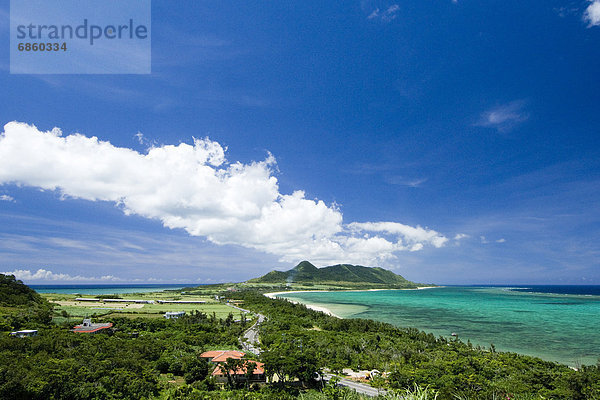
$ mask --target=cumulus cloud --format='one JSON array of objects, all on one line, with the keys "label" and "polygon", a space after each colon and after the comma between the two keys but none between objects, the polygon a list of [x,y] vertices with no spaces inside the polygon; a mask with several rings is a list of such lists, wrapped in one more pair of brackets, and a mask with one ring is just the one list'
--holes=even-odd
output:
[{"label": "cumulus cloud", "polygon": [[397,236],[399,239],[395,244],[396,250],[409,250],[414,251],[422,249],[424,244],[428,244],[438,248],[442,247],[448,240],[447,238],[435,231],[418,226],[414,227],[394,222],[372,222],[360,223],[354,222],[347,225],[351,231],[359,233],[364,231],[369,232],[376,232],[385,233]]},{"label": "cumulus cloud", "polygon": [[15,202],[15,200],[12,196],[6,195],[0,195],[0,201]]},{"label": "cumulus cloud", "polygon": [[10,275],[14,275],[16,279],[24,281],[65,281],[82,282],[86,281],[93,282],[111,282],[122,281],[122,279],[109,275],[98,277],[87,277],[78,275],[74,276],[67,274],[59,273],[55,273],[49,270],[39,269],[33,273],[31,270],[23,270],[17,269],[17,270],[6,272],[0,272],[1,274]]},{"label": "cumulus cloud", "polygon": [[592,26],[596,26],[600,25],[600,0],[593,0],[586,10],[584,14],[584,19],[590,27]]},{"label": "cumulus cloud", "polygon": [[498,106],[486,111],[482,114],[480,120],[475,124],[478,126],[489,127],[494,128],[500,131],[506,131],[527,120],[529,117],[528,113],[524,110],[525,106],[525,102],[521,100],[517,100],[504,105]]},{"label": "cumulus cloud", "polygon": [[270,153],[265,160],[246,164],[227,161],[224,147],[209,139],[194,139],[192,144],[167,145],[150,147],[145,154],[126,148],[117,147],[108,142],[78,134],[63,136],[58,128],[45,132],[24,123],[12,122],[5,125],[0,141],[0,184],[10,183],[59,191],[64,198],[114,202],[123,212],[161,221],[164,226],[173,229],[183,229],[191,235],[204,237],[214,244],[233,244],[275,255],[286,263],[308,258],[317,263],[348,262],[375,264],[393,258],[396,251],[417,251],[427,246],[442,247],[448,239],[434,230],[404,225],[396,222],[369,222],[344,224],[341,211],[334,205],[327,205],[323,201],[307,199],[301,189],[289,194],[280,194],[277,179],[273,174],[277,162]]},{"label": "cumulus cloud", "polygon": [[400,9],[399,5],[394,4],[389,7],[383,11],[378,8],[375,9],[367,18],[371,20],[378,19],[382,21],[387,22],[394,20],[397,16],[397,14]]}]

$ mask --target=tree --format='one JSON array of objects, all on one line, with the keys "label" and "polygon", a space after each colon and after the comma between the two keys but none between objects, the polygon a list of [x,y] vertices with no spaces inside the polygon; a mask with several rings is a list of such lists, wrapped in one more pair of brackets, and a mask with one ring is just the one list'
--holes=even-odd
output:
[{"label": "tree", "polygon": [[225,362],[220,365],[222,372],[226,374],[228,382],[229,387],[234,388],[238,387],[238,376],[237,371],[242,369],[244,365],[244,360],[240,359],[232,358],[228,358]]},{"label": "tree", "polygon": [[288,338],[290,337],[278,341],[271,346],[267,352],[263,353],[262,359],[265,364],[265,371],[270,376],[277,375],[280,381],[284,382],[290,379],[297,379],[304,383],[312,382],[320,371],[320,365],[319,358],[315,349],[312,343],[301,338]]}]

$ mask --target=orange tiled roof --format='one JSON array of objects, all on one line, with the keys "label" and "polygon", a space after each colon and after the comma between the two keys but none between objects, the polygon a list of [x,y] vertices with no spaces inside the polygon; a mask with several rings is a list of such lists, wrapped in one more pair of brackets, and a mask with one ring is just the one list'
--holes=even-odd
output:
[{"label": "orange tiled roof", "polygon": [[245,354],[244,352],[236,351],[208,351],[201,354],[201,358],[209,358],[213,362],[225,362],[228,358],[241,359]]},{"label": "orange tiled roof", "polygon": [[[251,360],[247,360],[250,362],[255,362],[256,366],[253,372],[254,375],[263,374],[264,374],[264,365],[263,363]],[[222,370],[221,366],[219,364],[215,369],[212,374],[214,376],[224,376],[225,374]],[[238,368],[235,372],[232,370],[230,370],[230,374],[240,375],[244,375],[246,373],[246,369],[244,368]]]},{"label": "orange tiled roof", "polygon": [[205,358],[211,358],[211,359],[223,353],[225,351],[206,351],[201,354],[200,357]]}]

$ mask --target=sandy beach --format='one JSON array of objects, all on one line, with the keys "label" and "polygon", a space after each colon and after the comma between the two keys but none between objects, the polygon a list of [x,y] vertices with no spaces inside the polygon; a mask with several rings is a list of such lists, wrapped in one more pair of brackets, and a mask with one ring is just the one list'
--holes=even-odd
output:
[{"label": "sandy beach", "polygon": [[[342,319],[341,317],[335,314],[330,310],[326,307],[314,305],[312,304],[300,303],[296,301],[287,299],[289,301],[294,304],[302,304],[308,308],[312,310],[321,312],[336,318]],[[312,290],[310,291],[288,291],[282,292],[264,293],[265,296],[270,298],[275,299],[277,295],[288,294],[298,293],[313,292],[320,292],[317,290]]]},{"label": "sandy beach", "polygon": [[[287,300],[295,304],[303,304],[308,308],[312,310],[322,312],[328,315],[332,316],[336,318],[343,319],[338,315],[337,315],[330,310],[326,307],[320,305],[316,305],[308,303],[301,303],[297,301],[288,299]],[[283,291],[277,292],[265,293],[264,296],[274,299],[280,295],[287,295],[297,293],[320,292],[332,292],[328,290],[295,290],[293,291]],[[342,290],[345,291],[373,291],[396,290],[419,290],[437,288],[435,287],[427,286],[425,287],[421,287],[406,289],[362,289]]]},{"label": "sandy beach", "polygon": [[[421,287],[402,289],[389,289],[385,288],[377,289],[360,289],[338,290],[341,292],[364,291],[375,291],[398,290],[418,290],[438,288],[444,286],[425,286]],[[295,290],[291,291],[283,291],[267,293],[264,294],[265,296],[270,298],[274,298],[278,295],[298,293],[319,292],[331,292],[331,290]]]}]

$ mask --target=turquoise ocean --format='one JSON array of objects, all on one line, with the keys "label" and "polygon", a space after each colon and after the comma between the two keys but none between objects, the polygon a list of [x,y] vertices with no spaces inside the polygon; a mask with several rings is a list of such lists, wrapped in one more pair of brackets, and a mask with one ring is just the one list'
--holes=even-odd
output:
[{"label": "turquoise ocean", "polygon": [[52,293],[69,294],[92,295],[124,294],[129,293],[140,293],[157,292],[167,290],[177,290],[186,287],[194,287],[199,285],[197,284],[120,284],[110,285],[111,284],[96,285],[28,285],[33,289],[39,293]]},{"label": "turquoise ocean", "polygon": [[348,291],[292,293],[280,296],[303,303],[325,307],[342,318],[366,318],[390,323],[402,327],[414,327],[438,336],[450,337],[455,332],[462,341],[488,347],[493,343],[497,350],[515,352],[575,366],[586,364],[596,364],[600,357],[600,287],[539,286],[535,287],[444,287],[416,290]]}]

